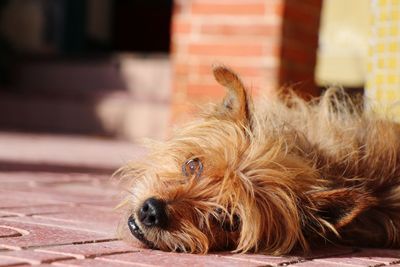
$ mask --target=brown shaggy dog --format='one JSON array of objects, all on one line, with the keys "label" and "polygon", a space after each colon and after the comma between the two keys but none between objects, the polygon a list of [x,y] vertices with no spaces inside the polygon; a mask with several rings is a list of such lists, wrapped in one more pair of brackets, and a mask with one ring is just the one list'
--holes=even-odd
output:
[{"label": "brown shaggy dog", "polygon": [[177,130],[172,138],[162,143],[154,143],[148,156],[141,162],[136,162],[123,167],[120,172],[126,188],[129,193],[121,205],[126,211],[122,226],[122,234],[127,240],[135,237],[147,246],[164,250],[198,253],[205,253],[211,250],[232,250],[236,252],[261,252],[278,255],[288,253],[296,249],[307,250],[314,245],[329,242],[365,246],[400,247],[400,125],[374,117],[372,113],[361,112],[343,91],[330,89],[319,99],[307,103],[294,95],[283,98],[266,99],[258,106],[254,106],[241,81],[232,71],[224,67],[218,67],[213,70],[216,80],[227,89],[227,94],[222,103],[214,106],[198,119]]}]

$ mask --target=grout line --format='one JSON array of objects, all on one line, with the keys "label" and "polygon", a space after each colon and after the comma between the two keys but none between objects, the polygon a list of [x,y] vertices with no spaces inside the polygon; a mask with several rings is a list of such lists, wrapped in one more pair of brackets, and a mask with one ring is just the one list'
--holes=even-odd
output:
[{"label": "grout line", "polygon": [[57,246],[72,245],[86,244],[97,243],[101,243],[106,242],[117,241],[121,239],[112,238],[108,238],[110,239],[102,239],[90,241],[68,242],[70,243],[58,243],[46,245],[32,246],[22,247],[18,250],[34,250],[44,248],[48,248]]}]

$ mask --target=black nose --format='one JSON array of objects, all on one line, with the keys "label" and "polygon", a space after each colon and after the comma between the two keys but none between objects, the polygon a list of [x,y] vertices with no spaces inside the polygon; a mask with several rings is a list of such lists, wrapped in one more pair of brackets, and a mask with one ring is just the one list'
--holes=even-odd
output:
[{"label": "black nose", "polygon": [[148,198],[143,204],[139,211],[139,212],[138,216],[141,223],[148,227],[155,227],[164,228],[167,226],[168,222],[168,218],[166,212],[166,204],[164,201],[154,198]]}]

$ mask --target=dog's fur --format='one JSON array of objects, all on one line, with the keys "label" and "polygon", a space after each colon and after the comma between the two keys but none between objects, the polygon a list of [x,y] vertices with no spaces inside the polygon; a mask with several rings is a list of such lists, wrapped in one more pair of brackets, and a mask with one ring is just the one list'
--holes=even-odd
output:
[{"label": "dog's fur", "polygon": [[[122,225],[122,235],[128,239],[133,239],[126,222],[131,216],[139,229],[134,235],[147,245],[164,250],[198,253],[206,253],[210,250],[232,250],[236,252],[262,252],[275,255],[288,253],[296,249],[308,250],[312,245],[330,242],[364,246],[400,247],[400,125],[386,120],[380,119],[369,112],[363,112],[342,90],[328,89],[320,99],[307,102],[292,94],[267,98],[258,106],[254,106],[242,83],[235,73],[224,67],[215,67],[214,72],[215,79],[227,89],[227,94],[222,104],[215,105],[196,120],[177,130],[173,137],[162,143],[155,143],[145,161],[129,164],[121,169],[122,178],[129,193],[121,205],[127,210]],[[153,197],[165,203],[165,213],[167,224],[162,227],[148,227],[141,223],[138,214],[145,200]],[[190,174],[184,170],[189,159],[197,159]]]}]

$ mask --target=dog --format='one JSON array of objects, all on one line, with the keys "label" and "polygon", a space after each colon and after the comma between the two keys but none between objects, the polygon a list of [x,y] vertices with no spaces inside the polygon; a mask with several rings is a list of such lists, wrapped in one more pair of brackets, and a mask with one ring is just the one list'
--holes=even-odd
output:
[{"label": "dog", "polygon": [[278,94],[264,99],[255,105],[240,78],[230,69],[224,66],[217,66],[212,70],[216,81],[228,90],[222,103],[213,104],[202,112],[198,118],[177,129],[171,138],[163,142],[155,142],[150,145],[150,152],[143,160],[127,164],[118,172],[127,194],[120,206],[125,210],[121,225],[121,236],[129,241],[138,240],[147,247],[163,250],[203,254],[212,251],[230,250],[235,253],[260,252],[272,255],[280,255],[300,251],[306,252],[315,247],[327,244],[400,248],[400,125],[381,118],[356,103],[341,89],[327,89],[320,98],[306,101],[292,93]]}]

